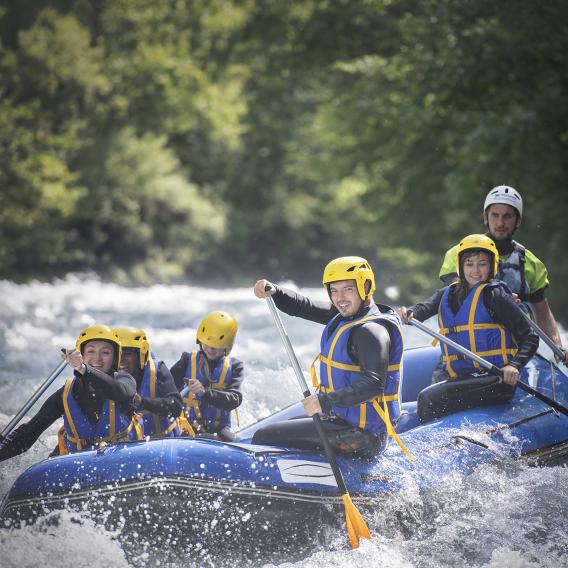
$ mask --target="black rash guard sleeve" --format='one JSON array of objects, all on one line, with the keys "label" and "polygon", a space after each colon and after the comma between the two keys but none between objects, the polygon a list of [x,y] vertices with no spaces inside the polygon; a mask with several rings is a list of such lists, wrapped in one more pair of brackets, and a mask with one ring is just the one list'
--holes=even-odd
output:
[{"label": "black rash guard sleeve", "polygon": [[531,303],[537,303],[541,302],[545,300],[546,296],[545,292],[548,286],[549,285],[547,285],[542,288],[534,292],[527,295],[526,296],[526,301],[530,302]]},{"label": "black rash guard sleeve", "polygon": [[160,416],[167,416],[178,417],[182,409],[182,400],[171,373],[163,361],[160,361],[156,372],[157,386],[156,390],[157,398],[142,397],[141,404],[142,408]]},{"label": "black rash guard sleeve", "polygon": [[130,403],[136,392],[136,381],[132,376],[124,371],[117,371],[113,377],[86,364],[86,371],[82,377],[87,388],[91,387],[99,400],[113,400],[120,403]]},{"label": "black rash guard sleeve", "polygon": [[170,369],[171,374],[173,378],[175,385],[178,391],[181,392],[186,385],[184,380],[186,375],[186,371],[188,363],[190,356],[190,352],[183,352],[180,358]]},{"label": "black rash guard sleeve", "polygon": [[276,293],[272,296],[277,307],[286,314],[326,325],[338,312],[331,302],[315,302],[306,297],[291,290],[276,286]]},{"label": "black rash guard sleeve", "polygon": [[203,402],[212,406],[225,410],[232,410],[238,407],[242,402],[241,384],[244,378],[244,364],[239,360],[232,357],[232,374],[231,379],[227,386],[224,390],[207,387],[202,397]]},{"label": "black rash guard sleeve", "polygon": [[412,306],[408,310],[413,312],[413,316],[417,321],[422,322],[437,314],[443,293],[447,287],[436,290],[432,296],[427,299]]},{"label": "black rash guard sleeve", "polygon": [[484,291],[484,304],[493,316],[496,321],[504,326],[511,334],[514,338],[518,347],[518,351],[508,364],[520,370],[533,356],[538,348],[539,342],[539,337],[532,329],[528,322],[524,318],[520,308],[515,302],[512,296],[505,290],[499,287]]},{"label": "black rash guard sleeve", "polygon": [[63,387],[48,397],[34,417],[27,423],[21,425],[8,435],[0,444],[0,461],[16,456],[28,450],[37,440],[44,431],[54,422],[62,416],[64,412],[63,403]]},{"label": "black rash guard sleeve", "polygon": [[326,413],[331,413],[332,406],[347,407],[359,404],[382,395],[384,391],[390,356],[391,340],[388,328],[379,322],[370,321],[356,328],[351,334],[348,344],[348,351],[353,360],[357,362],[361,368],[361,376],[349,386],[330,393],[322,393],[318,395],[322,409]]}]

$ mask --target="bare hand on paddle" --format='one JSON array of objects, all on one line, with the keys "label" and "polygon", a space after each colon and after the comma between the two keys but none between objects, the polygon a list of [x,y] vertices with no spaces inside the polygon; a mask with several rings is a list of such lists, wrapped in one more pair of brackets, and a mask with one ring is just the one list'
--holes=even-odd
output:
[{"label": "bare hand on paddle", "polygon": [[403,324],[408,324],[410,320],[411,318],[412,320],[412,312],[408,310],[405,306],[402,306],[396,309],[396,310],[402,321]]},{"label": "bare hand on paddle", "polygon": [[265,279],[260,279],[255,283],[254,288],[254,294],[259,298],[266,298],[272,296],[276,293],[276,287],[272,283]]},{"label": "bare hand on paddle", "polygon": [[322,409],[317,394],[313,394],[301,400],[303,405],[306,412],[310,417],[316,414],[322,414]]},{"label": "bare hand on paddle", "polygon": [[189,391],[195,395],[203,395],[205,392],[205,387],[204,387],[202,382],[197,379],[193,378],[191,378],[188,383],[188,387]]},{"label": "bare hand on paddle", "polygon": [[520,375],[519,370],[513,366],[509,365],[505,365],[501,370],[503,373],[503,375],[500,382],[513,386],[516,385]]},{"label": "bare hand on paddle", "polygon": [[62,350],[61,358],[72,368],[77,371],[81,374],[85,373],[86,369],[81,352],[74,348]]}]

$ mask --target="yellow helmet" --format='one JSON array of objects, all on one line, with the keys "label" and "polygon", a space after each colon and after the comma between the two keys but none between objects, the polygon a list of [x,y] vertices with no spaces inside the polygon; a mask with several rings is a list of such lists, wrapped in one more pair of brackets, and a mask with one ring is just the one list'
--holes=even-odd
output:
[{"label": "yellow helmet", "polygon": [[224,349],[227,355],[232,349],[238,327],[237,321],[229,314],[223,311],[213,311],[203,318],[198,327],[196,339],[197,343],[206,345],[216,349]]},{"label": "yellow helmet", "polygon": [[499,255],[495,242],[489,237],[483,234],[474,234],[464,237],[459,244],[457,250],[457,274],[460,276],[461,255],[468,250],[481,250],[489,253],[493,258],[493,272],[492,276],[496,277],[498,273]]},{"label": "yellow helmet", "polygon": [[145,331],[139,328],[129,327],[114,328],[119,338],[122,348],[136,348],[139,352],[140,368],[144,369],[148,361],[150,350],[150,346]]},{"label": "yellow helmet", "polygon": [[120,364],[121,346],[120,340],[116,332],[110,326],[99,324],[97,325],[90,326],[81,330],[80,334],[76,342],[76,348],[82,353],[86,343],[93,340],[104,340],[112,343],[115,347],[115,370],[119,368]]},{"label": "yellow helmet", "polygon": [[[326,288],[329,283],[344,280],[355,280],[360,298],[364,301],[369,299],[373,294],[376,288],[374,274],[370,265],[364,258],[353,256],[337,258],[328,263],[324,269],[323,278],[323,283]],[[365,285],[368,280],[372,283],[368,294],[365,290]]]}]

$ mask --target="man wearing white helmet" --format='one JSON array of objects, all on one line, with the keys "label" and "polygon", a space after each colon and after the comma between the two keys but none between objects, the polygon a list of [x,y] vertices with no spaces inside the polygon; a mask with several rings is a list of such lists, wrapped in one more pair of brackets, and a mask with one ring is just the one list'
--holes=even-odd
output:
[{"label": "man wearing white helmet", "polygon": [[[483,220],[488,229],[487,233],[496,243],[499,254],[499,273],[498,278],[506,283],[514,294],[523,302],[530,304],[537,323],[558,346],[563,347],[556,322],[545,296],[545,291],[549,283],[547,270],[543,263],[530,251],[513,239],[513,235],[522,222],[523,210],[523,200],[518,191],[511,186],[501,185],[493,188],[487,194],[484,205]],[[447,285],[456,279],[456,245],[447,251],[439,274],[440,278]],[[568,355],[565,355],[565,363],[568,363]]]}]

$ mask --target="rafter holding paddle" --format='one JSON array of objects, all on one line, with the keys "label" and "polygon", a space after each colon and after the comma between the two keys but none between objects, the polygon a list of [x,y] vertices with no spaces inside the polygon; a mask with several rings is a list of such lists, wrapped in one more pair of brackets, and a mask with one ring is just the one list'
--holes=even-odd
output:
[{"label": "rafter holding paddle", "polygon": [[[356,549],[359,545],[360,538],[371,539],[369,530],[362,516],[353,503],[346,486],[333,449],[330,444],[324,431],[319,414],[314,414],[312,418],[329,462],[343,501],[345,512],[347,529],[351,546]],[[308,398],[311,394],[295,353],[272,297],[267,297],[266,301],[277,328],[304,397]]]}]

